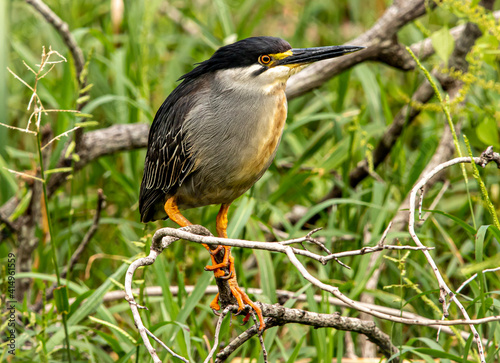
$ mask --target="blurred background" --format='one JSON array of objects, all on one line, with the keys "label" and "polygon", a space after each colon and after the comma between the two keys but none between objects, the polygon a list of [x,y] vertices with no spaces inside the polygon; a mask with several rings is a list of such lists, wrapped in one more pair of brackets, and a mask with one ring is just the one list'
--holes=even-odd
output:
[{"label": "blurred background", "polygon": [[[163,99],[179,84],[177,80],[221,46],[249,36],[270,35],[285,38],[294,48],[343,44],[368,31],[393,2],[389,1],[266,0],[126,1],[117,0],[45,1],[69,27],[85,57],[90,96],[82,100],[71,55],[57,31],[31,6],[22,1],[0,0],[0,123],[25,129],[32,110],[27,110],[32,92],[7,71],[7,67],[31,86],[36,78],[23,62],[35,69],[44,48],[56,50],[69,61],[57,65],[38,83],[37,93],[46,109],[75,110],[82,104],[81,112],[88,115],[85,133],[119,124],[150,124]],[[349,184],[349,173],[361,159],[373,160],[373,151],[401,108],[406,105],[425,78],[419,68],[405,72],[377,62],[364,62],[328,81],[323,86],[289,101],[288,119],[278,153],[270,169],[252,189],[234,203],[229,216],[229,237],[263,241],[301,237],[314,227],[323,227],[317,234],[334,253],[376,244],[438,147],[447,120],[436,98],[426,105],[417,119],[406,127],[383,163],[354,189]],[[2,347],[1,358],[11,362],[67,362],[60,317],[53,308],[35,310],[36,303],[52,307],[52,301],[45,301],[45,293],[54,281],[54,244],[61,270],[93,224],[99,188],[107,198],[96,233],[68,275],[70,344],[73,361],[112,362],[149,361],[125,300],[101,301],[106,291],[121,290],[126,263],[148,252],[152,233],[162,226],[175,226],[171,221],[140,224],[137,198],[144,165],[145,147],[98,158],[71,176],[50,198],[48,206],[53,240],[51,245],[46,212],[39,215],[31,241],[30,259],[24,262],[21,277],[34,278],[18,303],[17,354],[13,358]],[[205,338],[212,342],[216,319],[208,306],[214,295],[203,295],[207,286],[214,283],[212,274],[202,271],[209,259],[205,249],[194,243],[177,242],[170,246],[154,264],[140,272],[135,287],[161,286],[162,296],[139,296],[149,309],[143,316],[148,327],[176,352],[200,362],[209,352]],[[417,232],[425,245],[435,247],[432,255],[454,290],[475,273],[500,265],[499,231],[493,227],[494,217],[488,210],[469,166],[465,179],[459,166],[454,166],[425,195],[424,210],[443,192],[436,207]],[[429,318],[441,319],[436,282],[421,253],[383,252],[372,259],[370,255],[344,258],[351,269],[305,261],[311,273],[357,301],[364,295],[376,304],[414,312]],[[498,28],[480,37],[468,58],[472,75],[450,108],[463,155],[468,155],[462,135],[466,135],[476,157],[489,145],[500,151],[499,133]],[[328,294],[310,286],[283,255],[234,248],[239,285],[262,289],[251,298],[267,303],[278,303],[277,289],[303,293],[307,298],[288,305],[313,311],[355,317],[360,313],[328,304]],[[332,358],[363,356],[357,334],[291,324],[265,333],[270,362],[332,362]],[[15,225],[30,207],[33,179],[14,174],[9,169],[35,176],[39,163],[36,136],[0,126],[0,206],[17,197],[17,208],[8,220]],[[423,63],[430,70],[448,60],[454,45],[448,30],[475,19],[466,9],[471,3],[449,0],[399,30],[399,41],[407,46],[430,37],[438,51]],[[470,341],[442,333],[435,343],[436,331],[428,327],[409,326],[376,320],[377,324],[409,358],[454,360],[465,355],[474,360]],[[498,315],[500,282],[498,272],[482,274],[462,291],[461,299],[473,317]],[[82,120],[73,113],[43,114],[41,128],[54,136],[70,130]],[[74,137],[73,132],[52,143],[45,160],[46,180],[57,174],[57,163]],[[479,171],[497,215],[500,208],[500,172],[493,166]],[[0,226],[0,258],[16,252],[26,239],[3,222]],[[186,218],[215,232],[216,205],[187,211]],[[479,327],[482,338],[490,342],[488,363],[498,360],[499,324],[492,323]],[[257,339],[245,345],[231,357],[244,357],[263,362]],[[238,317],[229,328],[227,318],[221,339],[225,343],[246,329]],[[390,243],[412,244],[407,232],[392,231]],[[341,198],[326,198],[334,186],[341,189]],[[75,318],[83,299],[90,299],[83,311]],[[159,348],[159,355],[166,361],[173,359]],[[461,318],[452,304],[451,318]],[[168,290],[173,286],[180,287],[175,295]],[[186,286],[194,286],[194,292],[187,294]]]}]

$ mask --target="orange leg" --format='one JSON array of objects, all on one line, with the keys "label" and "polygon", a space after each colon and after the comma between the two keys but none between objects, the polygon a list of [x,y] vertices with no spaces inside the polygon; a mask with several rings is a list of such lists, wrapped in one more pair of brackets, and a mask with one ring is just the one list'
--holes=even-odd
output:
[{"label": "orange leg", "polygon": [[[228,237],[226,232],[227,228],[228,222],[227,214],[229,209],[230,204],[222,204],[219,212],[216,219],[216,226],[217,232],[219,237],[226,238]],[[214,250],[210,251],[211,255],[215,256],[220,250],[224,249],[224,257],[222,263],[217,263],[213,261],[213,266],[206,266],[204,270],[211,271],[217,270],[223,272],[219,269],[229,266],[230,247],[226,246],[219,246]],[[220,273],[216,271],[215,276],[219,278],[225,276],[220,274]]]},{"label": "orange leg", "polygon": [[[253,310],[254,310],[258,317],[260,323],[259,330],[263,331],[265,325],[261,309],[252,302],[244,291],[239,286],[237,282],[235,269],[234,266],[234,259],[231,255],[231,246],[219,246],[218,250],[222,247],[225,251],[224,258],[222,263],[206,267],[207,270],[214,269],[219,269],[225,267],[229,267],[229,274],[227,278],[229,286],[233,295],[236,299],[238,304],[238,311],[242,311],[247,303]],[[227,238],[227,226],[228,222],[227,215],[229,207],[229,204],[223,204],[217,216],[216,224],[219,237]],[[220,308],[218,301],[219,294],[218,293],[210,305],[211,308],[218,311]],[[220,274],[216,270],[215,277],[224,277],[226,276],[216,276]]]},{"label": "orange leg", "polygon": [[[171,196],[166,202],[164,206],[165,211],[170,219],[176,223],[181,227],[184,227],[192,225],[190,221],[182,215],[180,211],[176,202],[176,198]],[[201,244],[210,252],[212,261],[213,264],[217,264],[214,257],[214,254],[207,244]],[[215,272],[215,276],[218,277],[217,275],[220,273],[224,276],[224,272],[214,268]]]},{"label": "orange leg", "polygon": [[176,223],[181,227],[185,227],[193,224],[183,216],[179,210],[178,205],[177,207],[176,198],[174,197],[170,197],[166,202],[164,206],[165,211],[170,219]]}]

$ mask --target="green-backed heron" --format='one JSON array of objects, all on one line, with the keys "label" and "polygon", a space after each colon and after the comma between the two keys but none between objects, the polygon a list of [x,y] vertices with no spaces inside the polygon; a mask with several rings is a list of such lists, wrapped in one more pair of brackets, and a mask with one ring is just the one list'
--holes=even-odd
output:
[{"label": "green-backed heron", "polygon": [[[311,63],[348,54],[364,48],[356,46],[333,46],[314,48],[292,49],[288,42],[274,37],[251,37],[220,48],[207,60],[201,63],[190,72],[181,77],[182,82],[166,99],[157,112],[150,130],[139,204],[142,222],[169,218],[181,226],[186,226],[191,224],[178,210],[214,204],[222,204],[216,220],[218,236],[227,238],[227,213],[230,204],[258,181],[271,164],[280,141],[287,114],[286,83],[289,77]],[[205,245],[210,252],[213,265],[207,266],[206,270],[214,271],[216,277],[227,279],[241,311],[247,303],[256,311],[260,321],[260,329],[265,328],[261,311],[238,286],[229,247],[223,245],[212,251]],[[223,263],[217,263],[213,256],[224,248],[225,252]],[[210,305],[215,311],[220,309],[217,295]],[[229,275],[225,274],[222,268],[229,268]]]}]

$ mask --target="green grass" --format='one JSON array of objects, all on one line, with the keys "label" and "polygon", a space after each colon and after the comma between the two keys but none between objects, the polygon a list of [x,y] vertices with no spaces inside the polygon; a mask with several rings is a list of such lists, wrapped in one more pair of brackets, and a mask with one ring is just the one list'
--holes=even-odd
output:
[{"label": "green grass", "polygon": [[[289,102],[288,122],[274,163],[261,180],[230,209],[229,237],[265,240],[260,224],[281,225],[293,238],[306,233],[308,217],[319,212],[321,217],[316,224],[333,252],[362,248],[367,227],[374,245],[437,148],[446,118],[439,103],[424,111],[412,125],[406,128],[385,162],[375,170],[383,182],[368,178],[355,189],[348,187],[348,172],[376,146],[385,128],[424,78],[419,71],[405,73],[371,61],[342,74],[316,90]],[[226,42],[254,35],[273,35],[283,37],[296,47],[342,44],[370,27],[381,14],[380,2],[314,0],[309,2],[237,0],[167,2],[186,19],[179,24],[170,19],[165,1],[127,1],[119,34],[114,34],[108,1],[46,2],[69,25],[87,59],[92,52],[89,68],[90,101],[82,110],[99,123],[85,131],[126,123],[150,123],[161,102],[178,84],[175,80]],[[56,279],[52,255],[55,251],[61,270],[90,227],[97,201],[97,189],[102,188],[108,200],[97,233],[66,281],[72,303],[67,319],[73,362],[142,362],[149,361],[126,301],[101,302],[106,291],[120,290],[127,261],[148,250],[150,234],[162,225],[175,226],[171,221],[144,226],[139,222],[138,199],[145,149],[103,157],[78,172],[49,201],[54,249],[39,222],[35,233],[40,242],[33,254],[33,270],[20,276],[33,277],[31,293],[17,306],[24,323],[17,326],[17,362],[64,362],[64,336],[60,315],[53,309],[33,313],[29,308]],[[482,269],[500,266],[500,234],[470,166],[466,166],[468,188],[459,165],[448,170],[451,187],[417,233],[424,244],[435,248],[432,255],[454,289],[476,272],[479,276],[461,291],[460,299],[474,318],[500,314],[498,272],[482,274]],[[212,275],[202,271],[209,259],[205,249],[195,243],[175,242],[154,264],[138,273],[135,287],[161,286],[165,294],[160,297],[140,296],[138,302],[150,308],[141,313],[147,327],[177,352],[197,362],[205,358],[209,350],[203,339],[204,334],[212,343],[215,319],[208,305],[213,296],[204,296],[205,286],[214,283]],[[79,95],[71,58],[59,35],[25,2],[0,0],[0,15],[6,7],[8,22],[0,21],[0,55],[0,113],[6,118],[0,122],[25,128],[30,91],[6,72],[6,65],[30,84],[34,79],[21,60],[33,67],[39,60],[42,46],[51,46],[70,60],[58,65],[39,85],[39,95],[47,108],[75,109]],[[449,108],[454,122],[461,122],[460,147],[465,150],[461,135],[466,135],[476,156],[490,144],[499,152],[499,95],[496,87],[485,87],[477,78],[498,83],[498,40],[490,35],[480,38],[472,69],[476,78],[470,85],[464,106]],[[368,291],[378,304],[396,308],[404,307],[429,318],[441,318],[423,296],[438,306],[437,284],[421,253],[413,252],[402,263],[380,257],[376,265],[384,266],[376,290]],[[307,358],[315,362],[326,362],[345,353],[343,332],[292,325],[265,333],[270,362],[291,362]],[[262,295],[251,297],[267,303],[277,303],[275,289],[298,291],[308,284],[283,256],[266,252],[233,249],[240,286],[262,288]],[[20,208],[28,208],[30,185],[6,170],[33,171],[38,157],[35,137],[0,126],[0,205],[15,195],[24,201]],[[441,359],[444,363],[468,355],[474,361],[475,344],[442,334],[436,344],[434,329],[377,321],[377,325],[401,344],[406,359]],[[354,300],[367,290],[369,255],[342,259],[353,269],[347,270],[334,265],[306,264],[320,280],[334,284]],[[407,46],[426,37],[421,29],[434,33],[462,22],[469,15],[439,8],[402,29],[398,39]],[[497,216],[500,204],[500,173],[492,166],[478,172]],[[312,287],[306,287],[307,301],[292,306],[319,312],[341,311],[327,302],[325,294]],[[488,363],[499,359],[500,324],[490,323],[478,328],[482,337],[493,344],[487,350]],[[50,124],[54,135],[70,129],[81,119],[65,112],[43,117],[42,125]],[[186,211],[187,218],[214,231],[217,206]],[[17,251],[19,239],[0,226],[2,263],[9,252]],[[233,354],[262,362],[259,344],[256,339]],[[67,138],[53,144],[45,170],[55,169]],[[310,211],[296,225],[289,224],[284,216],[298,203]],[[244,330],[237,318],[222,337],[224,343]],[[319,203],[336,183],[342,187],[342,198]],[[424,209],[431,204],[443,184],[439,183],[425,194]],[[382,288],[400,284],[407,277],[424,295],[409,287]],[[442,61],[435,55],[423,63],[428,70]],[[396,243],[410,243],[407,233],[398,233]],[[168,290],[173,285],[180,286],[180,294],[174,297]],[[162,361],[172,361],[166,352],[157,348]],[[343,315],[357,317],[357,311],[344,308]],[[404,254],[384,252],[388,256],[399,260]],[[188,295],[183,288],[195,284],[195,291]],[[312,299],[316,293],[325,297],[320,303]],[[461,317],[452,304],[451,317]],[[2,345],[0,360],[8,355]],[[84,273],[91,264],[89,277]]]}]

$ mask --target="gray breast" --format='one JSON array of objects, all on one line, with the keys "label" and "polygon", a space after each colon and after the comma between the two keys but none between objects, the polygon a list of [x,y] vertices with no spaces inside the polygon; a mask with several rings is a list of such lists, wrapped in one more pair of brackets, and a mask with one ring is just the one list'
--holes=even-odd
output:
[{"label": "gray breast", "polygon": [[211,82],[211,89],[206,89],[200,93],[198,103],[191,111],[184,125],[187,139],[196,141],[191,142],[193,155],[196,160],[193,173],[186,179],[176,194],[178,203],[181,208],[189,208],[212,204],[230,203],[251,187],[265,172],[273,160],[281,136],[286,115],[286,98],[284,94],[284,86],[271,93],[257,92],[249,88],[229,87],[223,82]]}]

